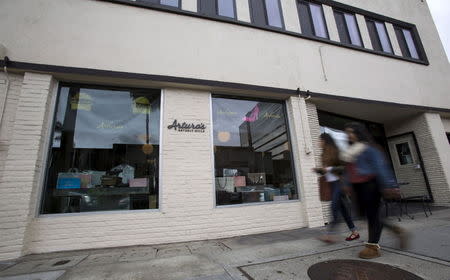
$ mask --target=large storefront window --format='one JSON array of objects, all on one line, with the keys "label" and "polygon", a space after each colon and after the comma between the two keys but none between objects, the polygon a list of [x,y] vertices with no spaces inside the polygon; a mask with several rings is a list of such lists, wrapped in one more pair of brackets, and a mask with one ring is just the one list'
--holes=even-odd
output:
[{"label": "large storefront window", "polygon": [[297,187],[295,183],[290,142],[284,104],[280,102],[272,102],[249,100],[242,100],[219,97],[213,97],[212,104],[213,116],[215,171],[216,205],[222,205],[274,201],[280,201],[298,199]]},{"label": "large storefront window", "polygon": [[153,209],[158,208],[158,192],[160,105],[160,91],[144,89],[124,89],[97,87],[69,86],[61,86],[59,93],[50,152],[48,159],[48,167],[41,211],[43,214],[116,210]]}]

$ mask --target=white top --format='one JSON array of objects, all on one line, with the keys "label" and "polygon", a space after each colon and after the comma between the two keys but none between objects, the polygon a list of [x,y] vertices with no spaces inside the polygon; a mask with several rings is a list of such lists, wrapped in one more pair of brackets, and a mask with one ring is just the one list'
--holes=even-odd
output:
[{"label": "white top", "polygon": [[339,177],[334,174],[331,172],[332,168],[333,167],[327,167],[325,168],[327,172],[325,174],[325,178],[327,182],[334,182],[339,180]]}]

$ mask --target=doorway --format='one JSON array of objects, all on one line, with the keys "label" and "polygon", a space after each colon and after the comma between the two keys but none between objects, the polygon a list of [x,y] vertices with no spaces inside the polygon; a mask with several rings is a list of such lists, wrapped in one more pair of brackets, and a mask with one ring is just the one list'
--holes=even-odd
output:
[{"label": "doorway", "polygon": [[388,145],[394,171],[398,182],[400,186],[403,197],[428,197],[432,201],[432,195],[422,159],[415,136],[413,132],[408,133],[388,138]]}]

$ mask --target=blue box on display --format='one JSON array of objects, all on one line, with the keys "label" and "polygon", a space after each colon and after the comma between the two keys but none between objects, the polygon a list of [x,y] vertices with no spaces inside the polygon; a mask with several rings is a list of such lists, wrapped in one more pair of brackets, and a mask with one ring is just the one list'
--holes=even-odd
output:
[{"label": "blue box on display", "polygon": [[81,186],[81,179],[76,177],[59,177],[57,183],[57,189],[79,189]]}]

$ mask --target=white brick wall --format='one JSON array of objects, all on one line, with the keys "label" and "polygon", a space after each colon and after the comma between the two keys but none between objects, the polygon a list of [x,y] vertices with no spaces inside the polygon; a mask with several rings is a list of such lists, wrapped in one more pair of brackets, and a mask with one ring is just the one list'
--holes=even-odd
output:
[{"label": "white brick wall", "polygon": [[431,189],[436,205],[450,206],[450,188],[449,184],[450,168],[448,144],[446,140],[445,132],[440,118],[438,114],[425,113],[407,120],[397,123],[390,124],[385,127],[387,136],[393,136],[409,132],[414,132],[417,139],[418,145],[423,159],[424,165],[429,181]]},{"label": "white brick wall", "polygon": [[[315,162],[316,166],[322,166],[321,155],[322,151],[319,144],[320,134],[321,134],[320,129],[318,114],[315,104],[308,102],[307,105],[307,109],[310,128],[312,139],[313,146],[315,157]],[[322,202],[322,209],[324,222],[330,222],[332,218],[331,207],[331,202]],[[318,187],[318,180],[317,185]]]},{"label": "white brick wall", "polygon": [[16,258],[23,253],[29,223],[35,214],[36,200],[36,185],[42,161],[40,153],[44,139],[45,121],[49,99],[49,93],[53,86],[51,76],[29,73],[25,73],[19,95],[17,90],[21,77],[15,77],[12,89],[11,104],[6,113],[7,119],[5,123],[8,132],[6,137],[10,140],[4,163],[2,175],[0,179],[0,196],[2,200],[0,207],[0,227],[2,239],[0,241],[0,259]]},{"label": "white brick wall", "polygon": [[[16,195],[9,194],[10,203],[2,205],[1,215],[4,219],[2,227],[12,227],[6,231],[8,238],[2,240],[0,259],[17,257],[23,249],[22,244],[26,244],[25,253],[32,253],[145,244],[153,244],[221,238],[242,235],[299,228],[306,226],[323,226],[322,206],[318,198],[317,178],[310,169],[315,166],[314,153],[306,154],[300,112],[300,108],[306,108],[297,97],[292,97],[287,103],[289,119],[291,126],[291,137],[296,167],[297,179],[300,184],[301,201],[295,201],[254,205],[245,205],[215,208],[213,204],[214,198],[210,110],[210,93],[176,89],[164,89],[162,150],[161,207],[161,211],[151,210],[50,215],[27,219],[32,207],[30,202],[35,202],[40,188],[32,171],[40,172],[39,152],[35,149],[49,136],[42,132],[45,130],[44,112],[38,109],[36,114],[24,113],[25,109],[46,108],[48,113],[53,111],[43,98],[49,90],[49,80],[38,82],[38,76],[26,74],[21,97],[22,105],[15,126],[17,136],[30,137],[34,145],[28,152],[24,152],[23,142],[16,142],[17,149],[11,149],[8,154],[9,164],[2,183],[2,189],[18,187],[17,178],[20,177],[22,191]],[[205,133],[186,133],[166,129],[175,118],[182,121],[206,123],[207,129]],[[21,120],[25,115],[34,116],[35,121]],[[16,166],[18,157],[27,165]],[[28,106],[25,98],[33,102],[34,106]],[[29,96],[40,92],[39,98]],[[20,130],[30,126],[32,130]],[[22,137],[16,137],[17,141],[22,141]],[[24,231],[29,223],[27,235]],[[34,192],[29,191],[32,183]],[[305,109],[304,116],[308,120]]]}]

